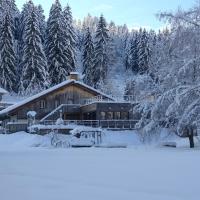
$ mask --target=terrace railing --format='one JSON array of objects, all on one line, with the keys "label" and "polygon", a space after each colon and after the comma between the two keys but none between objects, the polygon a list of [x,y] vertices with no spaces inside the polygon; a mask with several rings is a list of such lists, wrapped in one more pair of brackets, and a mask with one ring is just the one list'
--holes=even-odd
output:
[{"label": "terrace railing", "polygon": [[[86,126],[98,128],[99,127],[109,129],[135,129],[135,126],[138,121],[136,120],[64,120],[63,123],[63,125],[75,125]],[[45,125],[56,125],[56,121],[54,120],[45,120],[41,122],[40,123],[40,124]]]},{"label": "terrace railing", "polygon": [[112,96],[110,97],[114,100],[108,99],[102,98],[104,97],[100,95],[98,96],[97,96],[90,98],[84,100],[83,103],[84,104],[89,104],[97,102],[113,102],[113,100],[117,102],[118,102],[125,103],[123,102],[135,103],[136,101],[135,96],[133,95],[116,96]]}]

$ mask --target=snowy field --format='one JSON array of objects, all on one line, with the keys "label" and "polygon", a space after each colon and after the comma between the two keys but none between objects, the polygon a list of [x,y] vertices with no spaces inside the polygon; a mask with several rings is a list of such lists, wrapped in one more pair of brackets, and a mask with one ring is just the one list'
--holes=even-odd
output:
[{"label": "snowy field", "polygon": [[[164,148],[152,146],[145,146],[136,141],[137,138],[124,133],[124,141],[133,139],[136,145],[130,145],[129,148],[121,149],[92,148],[72,149],[53,148],[49,146],[48,140],[43,137],[32,135],[26,136],[22,133],[10,136],[0,135],[0,200],[64,200],[68,199],[79,200],[155,200],[198,200],[200,196],[200,175],[199,171],[200,163],[200,153],[199,148],[192,150],[184,147],[176,148]],[[32,147],[37,145],[42,144],[40,147]]]}]

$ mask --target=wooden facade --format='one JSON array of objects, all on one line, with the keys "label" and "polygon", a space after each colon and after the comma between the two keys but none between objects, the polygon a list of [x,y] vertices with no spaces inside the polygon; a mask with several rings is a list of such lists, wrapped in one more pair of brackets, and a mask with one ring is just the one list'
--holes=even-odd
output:
[{"label": "wooden facade", "polygon": [[69,85],[69,86],[61,88],[59,90],[52,92],[37,99],[33,101],[28,103],[20,108],[21,109],[17,108],[16,110],[12,111],[12,116],[14,116],[14,115],[19,119],[25,119],[27,116],[27,112],[31,110],[31,111],[35,111],[37,112],[36,119],[41,119],[44,117],[53,110],[57,108],[58,106],[62,104],[75,105],[79,105],[86,99],[93,97],[96,94],[93,94],[89,92],[82,89],[75,85]]}]

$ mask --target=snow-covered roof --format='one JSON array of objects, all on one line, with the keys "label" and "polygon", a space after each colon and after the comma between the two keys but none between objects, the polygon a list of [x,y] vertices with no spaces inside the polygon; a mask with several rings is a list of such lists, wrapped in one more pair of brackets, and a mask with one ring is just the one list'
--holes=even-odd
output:
[{"label": "snow-covered roof", "polygon": [[0,87],[0,93],[3,94],[7,94],[9,92],[4,89]]},{"label": "snow-covered roof", "polygon": [[20,102],[8,107],[5,109],[1,111],[0,110],[0,115],[2,115],[7,114],[7,113],[16,109],[19,107],[20,107],[30,102],[47,94],[64,86],[68,86],[66,85],[73,83],[79,85],[88,89],[103,96],[108,98],[114,100],[113,98],[108,95],[105,94],[100,91],[93,88],[79,81],[71,80],[67,80],[50,88],[41,92],[26,99],[21,101]]},{"label": "snow-covered roof", "polygon": [[8,94],[3,95],[2,98],[1,102],[0,103],[13,105],[14,104],[18,103],[25,99],[26,98],[15,95],[7,93]]}]

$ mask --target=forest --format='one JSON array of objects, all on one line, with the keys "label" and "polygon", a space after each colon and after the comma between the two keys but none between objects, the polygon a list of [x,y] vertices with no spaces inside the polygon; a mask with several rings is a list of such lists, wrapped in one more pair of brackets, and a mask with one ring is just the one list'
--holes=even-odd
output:
[{"label": "forest", "polygon": [[[14,95],[29,96],[44,90],[65,80],[71,71],[79,71],[83,76],[83,81],[87,84],[103,91],[111,95],[132,95],[138,104],[134,107],[134,111],[140,113],[141,118],[137,125],[138,127],[142,127],[145,134],[164,126],[173,130],[181,134],[185,125],[198,125],[200,114],[200,86],[199,82],[200,76],[200,4],[196,3],[194,6],[187,10],[178,9],[176,12],[165,12],[157,14],[157,20],[162,20],[168,24],[167,28],[159,31],[149,30],[142,28],[138,30],[129,30],[126,24],[122,25],[117,25],[112,21],[108,22],[103,14],[100,16],[91,16],[89,13],[84,19],[78,20],[73,19],[72,10],[70,6],[62,7],[59,0],[55,0],[51,7],[48,18],[45,18],[43,9],[41,5],[35,5],[31,0],[26,2],[20,12],[17,7],[14,0],[0,0],[0,7],[0,87],[4,88]],[[146,96],[153,96],[150,102],[146,100]]]}]

